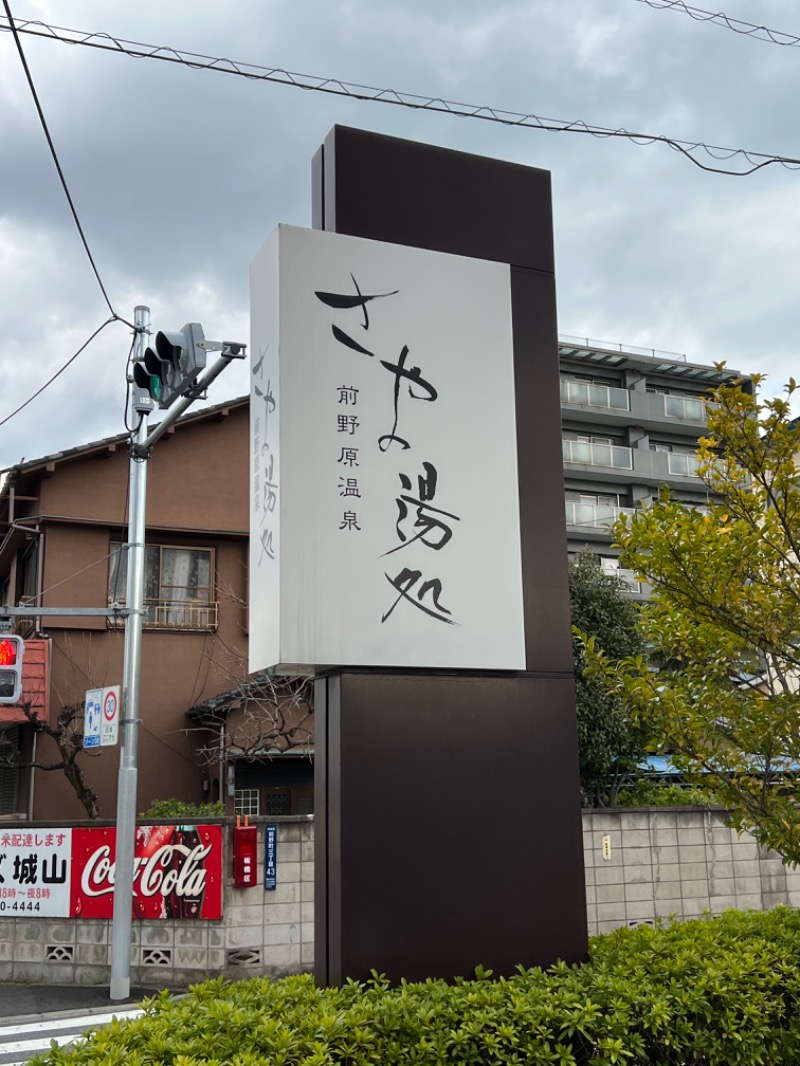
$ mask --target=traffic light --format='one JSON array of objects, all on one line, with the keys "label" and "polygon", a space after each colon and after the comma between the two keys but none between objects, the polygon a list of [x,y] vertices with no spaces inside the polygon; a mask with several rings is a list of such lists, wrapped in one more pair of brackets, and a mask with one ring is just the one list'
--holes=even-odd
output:
[{"label": "traffic light", "polygon": [[157,331],[153,346],[146,347],[143,359],[134,363],[133,369],[134,383],[134,406],[139,405],[141,409],[150,409],[155,405],[166,409],[181,396],[187,394],[206,365],[207,354],[203,346],[204,336],[202,326],[198,323],[186,323],[179,332]]},{"label": "traffic light", "polygon": [[10,634],[0,634],[0,704],[13,704],[19,701],[22,691],[22,666],[24,654],[24,641],[21,636]]}]

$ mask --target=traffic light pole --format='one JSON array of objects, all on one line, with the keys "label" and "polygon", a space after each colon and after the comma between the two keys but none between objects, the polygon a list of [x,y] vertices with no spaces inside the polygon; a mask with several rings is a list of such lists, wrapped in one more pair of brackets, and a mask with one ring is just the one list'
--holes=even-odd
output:
[{"label": "traffic light pole", "polygon": [[246,345],[233,342],[202,342],[204,351],[219,351],[222,357],[194,381],[185,383],[186,391],[149,435],[147,429],[148,411],[153,407],[153,398],[146,398],[136,375],[136,366],[144,362],[150,319],[149,307],[136,306],[134,316],[135,336],[133,358],[131,419],[139,419],[132,436],[129,476],[129,509],[126,606],[127,610],[124,653],[120,764],[118,782],[114,900],[112,926],[110,1000],[117,1001],[128,999],[130,991],[131,936],[138,769],[137,764],[144,598],[147,460],[152,446],[205,390],[233,359],[244,358]]},{"label": "traffic light pole", "polygon": [[[130,974],[133,877],[138,769],[137,765],[143,611],[147,463],[145,458],[138,458],[147,436],[147,411],[137,412],[131,403],[131,418],[139,418],[132,438],[129,477],[129,509],[126,605],[128,609],[125,631],[120,761],[118,783],[115,872],[111,954],[110,1000],[126,1000],[130,993]],[[142,359],[150,320],[149,307],[137,306],[134,313],[135,336],[134,360]]]}]

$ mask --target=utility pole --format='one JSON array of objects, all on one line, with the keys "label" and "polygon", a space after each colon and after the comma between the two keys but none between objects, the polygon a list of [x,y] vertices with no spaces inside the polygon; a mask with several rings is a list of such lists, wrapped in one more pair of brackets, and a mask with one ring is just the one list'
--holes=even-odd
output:
[{"label": "utility pole", "polygon": [[[134,314],[135,331],[130,412],[132,425],[138,418],[132,435],[129,477],[129,510],[126,602],[127,612],[124,651],[120,762],[118,784],[115,873],[109,998],[116,1002],[130,997],[131,936],[138,769],[137,764],[144,602],[147,460],[153,445],[196,399],[204,395],[208,386],[233,359],[245,359],[245,343],[206,341],[200,323],[189,323],[178,333],[157,333],[154,349],[147,346],[151,309],[137,305]],[[148,436],[148,414],[158,406],[172,408]],[[222,357],[203,373],[207,351],[219,351]]]}]

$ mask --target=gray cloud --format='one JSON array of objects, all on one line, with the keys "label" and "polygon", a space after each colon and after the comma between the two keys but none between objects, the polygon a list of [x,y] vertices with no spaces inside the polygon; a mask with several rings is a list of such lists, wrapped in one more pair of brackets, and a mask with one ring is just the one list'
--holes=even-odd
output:
[{"label": "gray cloud", "polygon": [[[644,345],[768,373],[771,388],[795,371],[799,174],[774,166],[746,179],[705,174],[668,147],[501,127],[472,120],[371,104],[24,37],[23,44],[93,253],[119,314],[129,319],[137,302],[151,305],[154,325],[170,328],[198,318],[209,336],[248,338],[248,265],[275,224],[310,224],[310,158],[332,125],[338,122],[543,167],[553,172],[560,329],[565,333]],[[337,0],[133,3],[74,2],[68,12],[48,0],[16,0],[14,14],[198,52],[423,94],[767,152],[794,154],[800,141],[794,107],[800,55],[626,0],[545,0],[507,3]],[[0,420],[53,373],[107,315],[58,185],[9,34],[0,35],[0,323]],[[131,333],[115,322],[45,394],[0,429],[0,466],[121,431],[125,360]],[[794,11],[788,0],[773,0],[760,8],[759,21],[792,32]],[[243,393],[247,375],[238,367],[217,381],[210,400]],[[748,17],[740,1],[725,6],[732,16]]]}]

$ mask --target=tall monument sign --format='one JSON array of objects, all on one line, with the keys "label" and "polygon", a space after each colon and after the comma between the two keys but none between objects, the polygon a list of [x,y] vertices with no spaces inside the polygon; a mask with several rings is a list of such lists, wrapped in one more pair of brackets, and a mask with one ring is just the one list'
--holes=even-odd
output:
[{"label": "tall monument sign", "polygon": [[587,947],[563,498],[550,184],[544,171],[335,126],[313,161],[313,230],[279,226],[252,266],[250,669],[315,675],[315,966],[321,983],[367,977],[373,968],[395,979],[469,975],[479,963],[501,975],[515,968],[583,958]]}]

